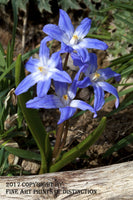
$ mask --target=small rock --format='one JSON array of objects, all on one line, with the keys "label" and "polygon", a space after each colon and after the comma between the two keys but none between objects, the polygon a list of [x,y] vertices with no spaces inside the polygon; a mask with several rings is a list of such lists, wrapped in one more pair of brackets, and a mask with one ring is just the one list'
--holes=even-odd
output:
[{"label": "small rock", "polygon": [[40,167],[40,164],[34,162],[23,160],[21,165],[25,171],[30,171],[31,174],[36,174],[38,171]]}]

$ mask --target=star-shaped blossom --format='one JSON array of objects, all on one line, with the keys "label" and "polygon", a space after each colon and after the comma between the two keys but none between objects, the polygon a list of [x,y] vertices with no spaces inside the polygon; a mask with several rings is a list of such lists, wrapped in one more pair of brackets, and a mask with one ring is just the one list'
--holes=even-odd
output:
[{"label": "star-shaped blossom", "polygon": [[[75,53],[75,55],[73,54],[74,63],[85,68],[81,71],[83,71],[85,75],[85,78],[82,80],[77,82],[77,87],[82,88],[83,88],[87,87],[91,85],[94,89],[95,98],[94,99],[94,107],[95,111],[97,111],[101,109],[105,102],[104,97],[104,91],[108,92],[115,96],[116,98],[116,102],[115,104],[116,108],[118,107],[119,103],[119,98],[118,93],[115,87],[105,81],[110,78],[115,77],[116,81],[120,81],[120,74],[119,74],[115,72],[111,69],[109,68],[101,69],[97,69],[97,56],[93,53],[88,53],[88,55],[86,59],[86,61],[84,64],[81,60]],[[87,60],[88,57],[88,62]]]},{"label": "star-shaped blossom", "polygon": [[91,19],[87,18],[84,18],[81,22],[79,26],[74,30],[74,28],[68,15],[64,10],[60,9],[60,14],[58,26],[53,24],[48,24],[44,26],[43,31],[47,34],[52,38],[57,40],[61,42],[62,47],[62,51],[68,52],[70,53],[74,50],[76,50],[80,56],[84,56],[84,49],[87,48],[92,48],[96,49],[105,50],[108,48],[107,44],[97,39],[85,38],[89,31],[91,26]]},{"label": "star-shaped blossom", "polygon": [[51,83],[51,79],[56,80],[60,80],[60,82],[64,82],[71,83],[72,81],[69,75],[64,71],[60,70],[61,68],[62,70],[62,63],[61,59],[60,54],[59,52],[53,53],[50,58],[50,54],[49,49],[46,45],[47,40],[49,40],[48,38],[43,40],[42,41],[40,47],[39,55],[39,59],[36,59],[31,57],[27,63],[26,64],[26,70],[30,72],[30,74],[23,79],[18,86],[15,91],[15,94],[18,95],[25,92],[31,87],[37,83],[37,95],[40,97],[46,95],[50,87]]},{"label": "star-shaped blossom", "polygon": [[44,98],[36,97],[32,100],[30,100],[26,103],[26,107],[29,108],[33,108],[37,109],[42,108],[48,109],[55,108],[59,108],[61,115],[59,120],[58,123],[59,124],[63,122],[73,116],[76,111],[77,107],[78,108],[82,110],[89,110],[94,113],[95,113],[94,108],[85,102],[80,100],[77,100],[75,99],[77,88],[76,84],[81,71],[80,69],[75,77],[75,78],[70,87],[69,88],[67,83],[63,83],[56,81],[54,81],[56,95],[46,95]]}]

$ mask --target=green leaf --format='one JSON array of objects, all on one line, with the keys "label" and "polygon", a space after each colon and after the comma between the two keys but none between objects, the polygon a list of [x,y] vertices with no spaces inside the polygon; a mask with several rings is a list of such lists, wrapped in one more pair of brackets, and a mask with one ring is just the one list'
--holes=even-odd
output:
[{"label": "green leaf", "polygon": [[8,0],[0,0],[0,4],[5,4],[5,5],[10,1]]},{"label": "green leaf", "polygon": [[21,149],[8,146],[4,146],[5,150],[12,154],[16,155],[17,156],[25,159],[32,160],[41,161],[41,157],[39,153],[38,155],[37,153],[25,150],[23,150]]},{"label": "green leaf", "polygon": [[51,8],[50,3],[49,5],[50,0],[37,0],[37,4],[40,11],[42,13],[43,10],[45,10],[51,13]]},{"label": "green leaf", "polygon": [[85,152],[90,146],[96,142],[96,141],[100,136],[104,130],[105,128],[106,121],[106,117],[103,117],[98,127],[90,134],[89,135],[88,137],[76,146],[66,153],[64,153],[62,157],[57,163],[53,164],[50,168],[50,172],[54,172],[59,170],[63,167],[70,163],[75,159]]},{"label": "green leaf", "polygon": [[2,121],[3,114],[5,109],[4,105],[0,113],[0,121]]},{"label": "green leaf", "polygon": [[110,1],[112,2],[108,1],[105,1],[109,4],[110,4],[116,8],[121,9],[127,10],[131,10],[132,12],[133,8],[133,3],[127,3],[123,2],[117,3]]},{"label": "green leaf", "polygon": [[5,56],[4,50],[2,45],[0,41],[0,50],[3,56]]},{"label": "green leaf", "polygon": [[131,73],[133,70],[133,65],[130,66],[126,68],[126,69],[122,71],[121,75],[125,75]]},{"label": "green leaf", "polygon": [[[21,110],[22,112],[30,130],[36,142],[41,154],[41,168],[40,173],[48,172],[46,171],[48,170],[47,167],[46,152],[45,146],[46,132],[40,118],[39,114],[37,110],[33,109],[26,108],[26,103],[31,97],[29,91],[18,96],[19,106],[20,104]],[[16,62],[15,75],[15,79],[16,87],[24,77],[24,68],[21,67],[21,55],[19,55]],[[48,145],[47,148],[50,148]],[[48,150],[47,151],[48,153]]]},{"label": "green leaf", "polygon": [[111,36],[109,35],[100,35],[90,34],[91,33],[87,34],[87,37],[92,38],[94,38],[104,40],[111,40]]},{"label": "green leaf", "polygon": [[115,59],[111,61],[113,63],[110,65],[106,67],[109,67],[116,66],[117,65],[128,61],[133,58],[133,54],[132,53],[125,55],[120,57],[120,58]]},{"label": "green leaf", "polygon": [[120,140],[117,144],[113,145],[110,149],[107,150],[103,156],[103,158],[110,156],[113,152],[115,152],[128,145],[129,144],[133,143],[133,133],[131,133],[131,134]]},{"label": "green leaf", "polygon": [[0,176],[2,176],[3,175],[5,170],[9,167],[8,161],[8,157],[9,153],[7,151],[6,152],[4,147],[3,146],[0,151]]},{"label": "green leaf", "polygon": [[5,67],[6,66],[6,62],[2,52],[0,49],[0,66]]},{"label": "green leaf", "polygon": [[69,8],[74,9],[80,9],[81,8],[77,2],[76,0],[66,0],[68,1],[64,0],[60,0],[59,3],[61,5],[62,9],[67,11]]},{"label": "green leaf", "polygon": [[19,7],[20,10],[23,10],[25,13],[27,4],[29,1],[30,0],[21,0],[14,2],[16,3],[17,11]]},{"label": "green leaf", "polygon": [[125,23],[125,25],[128,25],[130,29],[131,28],[133,31],[133,23],[132,23],[126,19],[125,19],[119,14],[115,14],[114,17],[116,17],[119,22],[119,20]]},{"label": "green leaf", "polygon": [[45,152],[47,160],[49,166],[48,166],[49,168],[52,158],[52,149],[50,143],[49,136],[50,132],[49,134],[47,133],[45,140]]},{"label": "green leaf", "polygon": [[4,148],[3,146],[0,150],[0,168],[1,166],[3,161],[4,155]]}]

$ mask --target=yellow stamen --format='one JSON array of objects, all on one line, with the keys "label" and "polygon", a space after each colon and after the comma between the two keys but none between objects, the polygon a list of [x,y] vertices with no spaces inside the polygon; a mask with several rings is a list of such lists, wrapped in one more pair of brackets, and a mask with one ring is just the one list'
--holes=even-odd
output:
[{"label": "yellow stamen", "polygon": [[39,69],[38,70],[41,72],[43,72],[43,67],[41,66],[37,68]]},{"label": "yellow stamen", "polygon": [[63,95],[64,100],[68,100],[68,95]]},{"label": "yellow stamen", "polygon": [[95,76],[92,78],[97,79],[100,77],[100,74],[96,72],[94,75]]},{"label": "yellow stamen", "polygon": [[78,36],[77,35],[73,35],[73,37],[71,37],[75,40],[78,40]]}]

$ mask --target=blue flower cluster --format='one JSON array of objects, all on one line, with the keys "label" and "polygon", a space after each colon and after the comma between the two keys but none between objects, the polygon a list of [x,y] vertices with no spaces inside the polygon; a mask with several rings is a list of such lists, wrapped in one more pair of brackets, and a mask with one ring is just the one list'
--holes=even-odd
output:
[{"label": "blue flower cluster", "polygon": [[[108,48],[107,44],[97,39],[84,38],[88,33],[91,26],[91,19],[87,18],[83,19],[78,27],[74,31],[74,28],[69,17],[66,12],[60,9],[60,14],[58,26],[57,25],[49,24],[44,26],[43,31],[48,35],[41,41],[39,53],[39,59],[31,58],[29,60],[26,64],[26,68],[30,73],[18,86],[15,91],[16,95],[26,92],[29,88],[36,84],[37,84],[37,97],[27,102],[26,105],[27,108],[33,108],[37,109],[42,108],[49,109],[54,108],[58,108],[61,114],[58,123],[59,124],[63,122],[73,116],[77,108],[84,110],[88,110],[94,113],[94,117],[98,116],[97,115],[97,111],[101,109],[104,104],[104,90],[112,94],[116,97],[116,109],[119,104],[119,99],[117,91],[112,85],[105,81],[113,76],[118,82],[120,79],[120,75],[113,71],[109,68],[102,69],[98,69],[97,62],[97,56],[93,53],[89,53],[87,49],[91,48],[105,50]],[[79,69],[73,80],[71,78],[67,72],[63,71],[62,61],[61,57],[61,53],[69,53],[73,60],[73,64],[79,67]],[[76,99],[77,88],[84,88],[90,86],[92,86],[94,90],[94,108],[87,103],[81,100]],[[61,42],[61,50],[55,53],[50,56],[50,51],[46,44],[49,41],[54,39]],[[51,80],[53,80],[56,95],[52,94],[47,94],[50,88],[51,84]],[[80,77],[81,71],[84,76],[80,81]]]}]

